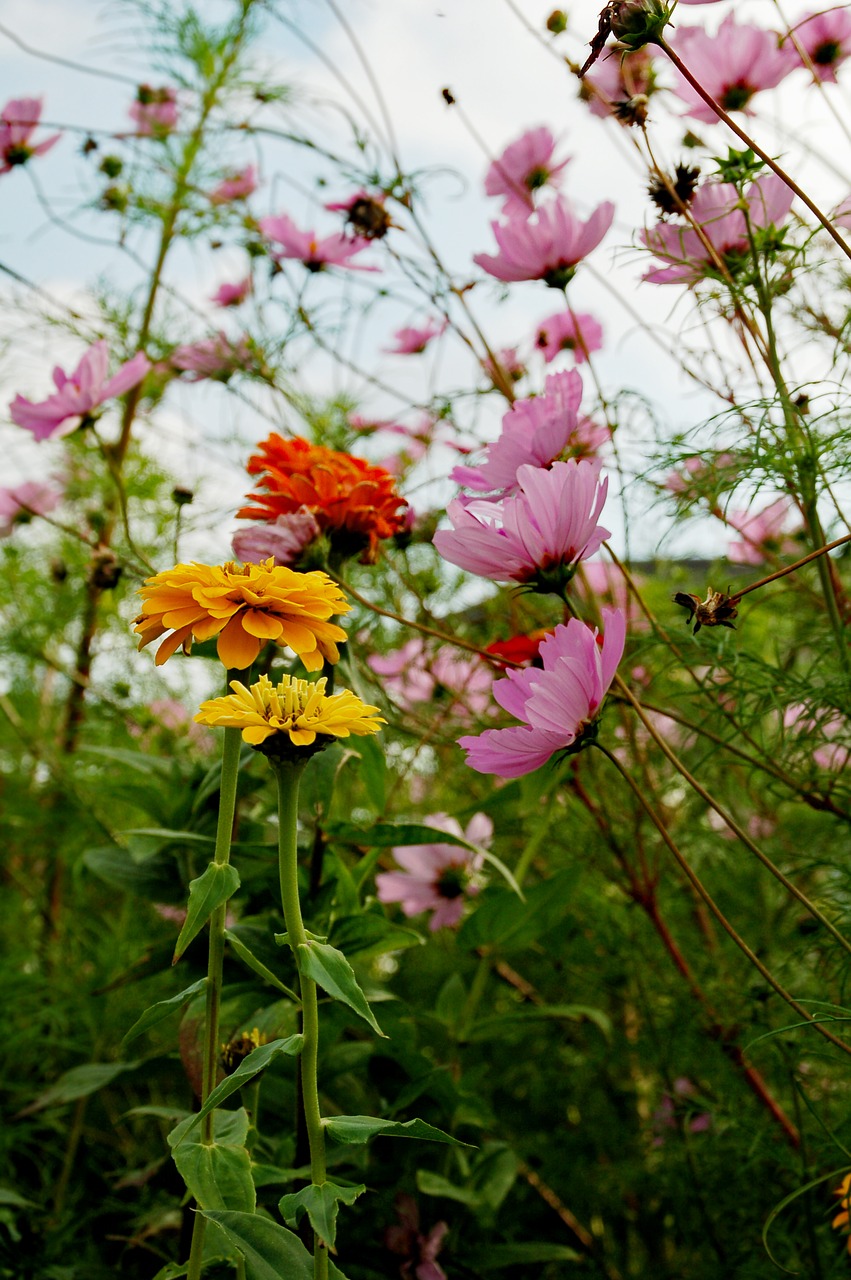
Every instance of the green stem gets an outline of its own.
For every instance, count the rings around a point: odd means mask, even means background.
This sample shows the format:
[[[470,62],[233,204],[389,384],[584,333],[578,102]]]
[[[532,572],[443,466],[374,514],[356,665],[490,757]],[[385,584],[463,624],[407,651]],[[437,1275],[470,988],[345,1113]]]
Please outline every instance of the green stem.
[[[205,1033],[201,1101],[202,1107],[215,1085],[219,1059],[219,1025],[223,979],[224,938],[227,903],[213,911],[210,921],[205,1016]],[[215,865],[226,865],[229,860],[235,810],[241,740],[240,729],[228,728],[224,730],[218,819],[214,859]],[[194,1219],[187,1280],[200,1280],[206,1219],[199,1211]],[[201,1140],[205,1145],[212,1145],[214,1136],[212,1112],[203,1120]]]
[[[301,911],[298,877],[297,826],[299,784],[306,763],[272,762],[278,785],[279,850],[279,870],[282,904],[289,943],[298,962],[298,948],[308,942]],[[300,1059],[300,1083],[310,1156],[311,1178],[313,1185],[321,1186],[326,1182],[325,1137],[320,1109],[318,1087],[318,1061],[319,1027],[317,990],[315,982],[299,970],[302,1019],[303,1047]],[[314,1234],[314,1280],[328,1280],[328,1251],[326,1242]]]

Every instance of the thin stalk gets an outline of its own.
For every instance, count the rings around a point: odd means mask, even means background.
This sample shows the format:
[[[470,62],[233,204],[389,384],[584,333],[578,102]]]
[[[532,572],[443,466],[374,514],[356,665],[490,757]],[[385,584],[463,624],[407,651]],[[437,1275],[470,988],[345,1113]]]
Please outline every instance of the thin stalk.
[[[302,917],[298,882],[297,825],[299,784],[306,762],[294,763],[270,760],[276,776],[278,793],[279,843],[279,873],[282,904],[289,943],[298,964],[298,948],[308,942]],[[310,1155],[311,1180],[314,1186],[322,1186],[326,1180],[325,1138],[318,1093],[318,1065],[319,1021],[316,983],[298,969],[302,1010],[303,1047],[300,1060],[300,1083]],[[328,1245],[314,1233],[314,1280],[328,1280]]]
[[[202,1107],[216,1083],[219,1058],[219,1024],[222,993],[226,903],[213,912],[210,921],[205,1016],[205,1033],[201,1101]],[[221,867],[229,862],[235,810],[241,738],[240,729],[226,728],[224,732],[218,817],[214,862]],[[200,1280],[206,1219],[202,1213],[195,1213],[186,1280]],[[201,1140],[206,1146],[214,1141],[213,1112],[202,1121]]]

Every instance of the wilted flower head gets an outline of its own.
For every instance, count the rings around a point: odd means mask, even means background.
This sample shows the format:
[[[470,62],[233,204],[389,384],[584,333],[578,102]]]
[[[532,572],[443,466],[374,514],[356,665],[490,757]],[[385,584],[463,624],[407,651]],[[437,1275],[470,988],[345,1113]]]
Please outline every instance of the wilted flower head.
[[[521,776],[543,766],[555,753],[571,748],[575,751],[595,736],[595,725],[601,706],[622,657],[627,629],[622,611],[603,608],[604,634],[601,641],[596,630],[573,618],[542,641],[539,652],[543,666],[509,671],[505,678],[494,683],[493,691],[496,701],[522,724],[459,739],[459,743],[467,752],[467,763],[478,772],[509,778]]]
[[[577,364],[584,363],[592,352],[600,350],[603,344],[603,329],[594,317],[588,314],[576,314],[570,311],[563,310],[543,321],[536,327],[535,346],[542,352],[547,363],[553,360],[563,351],[571,351]]]
[[[727,112],[740,111],[752,115],[751,102],[757,92],[777,86],[801,61],[789,43],[780,48],[777,33],[746,24],[737,24],[731,13],[723,20],[716,35],[710,35],[701,27],[680,27],[670,42],[692,74],[715,101]],[[687,105],[686,114],[703,122],[714,123],[718,116],[680,73],[676,72],[675,92]]]
[[[478,892],[475,876],[481,865],[481,857],[460,846],[438,842],[433,844],[395,847],[392,854],[403,870],[376,875],[376,885],[379,901],[386,903],[399,902],[406,916],[415,916],[425,911],[433,911],[428,927],[433,931],[458,924],[464,911],[466,898]],[[470,843],[488,847],[494,829],[491,819],[481,812],[474,815],[463,832],[456,819],[443,814],[430,815],[424,819],[424,824],[464,839]]]
[[[359,190],[344,201],[332,202],[324,205],[325,209],[334,212],[343,212],[347,214],[346,223],[355,236],[368,240],[384,238],[393,224],[385,206],[386,195],[382,192],[371,194],[364,190]]]
[[[773,174],[766,174],[752,183],[744,195],[749,209],[746,220],[736,188],[732,183],[707,182],[696,191],[690,213],[703,230],[703,237],[692,227],[663,222],[640,234],[645,246],[669,265],[646,272],[643,279],[655,283],[678,283],[693,284],[709,275],[719,276],[716,258],[733,276],[751,255],[751,244],[748,228],[760,230],[771,226],[780,227],[788,215],[794,196],[783,180]],[[706,247],[704,240],[708,242],[715,255]]]
[[[17,394],[10,406],[10,416],[14,422],[32,432],[36,440],[40,441],[53,436],[65,436],[78,427],[84,418],[90,417],[94,410],[107,400],[123,394],[141,382],[150,368],[150,363],[142,351],[120,367],[111,378],[107,378],[108,364],[108,348],[105,340],[99,340],[89,349],[73,372],[69,376],[59,367],[54,368],[52,376],[57,391],[42,402],[34,403]]]
[[[238,282],[222,284],[210,300],[215,305],[222,307],[238,306],[248,297],[252,290],[252,278],[249,276]]]
[[[42,110],[42,98],[22,98],[9,100],[0,113],[0,175],[10,172],[12,168],[25,164],[31,157],[43,155],[52,148],[62,135],[58,133],[35,145],[31,144],[30,139],[39,122]]]
[[[38,482],[25,482],[10,488],[0,489],[0,537],[6,537],[11,533],[16,525],[29,522],[33,516],[45,515],[56,508],[62,499],[62,492],[54,485]]]
[[[404,526],[406,501],[396,492],[393,478],[387,471],[348,454],[313,444],[302,438],[287,440],[273,432],[248,461],[249,474],[259,476],[258,485],[265,491],[249,495],[250,506],[243,507],[237,514],[240,518],[270,519],[305,508],[312,512],[320,528],[331,537],[332,547],[341,555],[360,554],[363,562],[372,563],[377,559],[380,541],[400,532]]]
[[[546,185],[559,186],[562,173],[569,162],[570,157],[555,163],[556,140],[547,126],[530,129],[507,147],[499,157],[492,162],[485,177],[484,187],[487,195],[505,197],[503,212],[507,215],[513,212],[524,215],[535,208],[534,194]]]
[[[521,466],[548,467],[558,458],[568,452],[574,456],[590,456],[609,436],[609,430],[578,414],[582,391],[581,377],[574,371],[564,371],[547,377],[543,395],[517,401],[503,417],[501,436],[487,448],[486,460],[480,466],[456,466],[449,475],[455,482],[481,493],[500,490],[505,494],[514,493],[518,486],[518,473]]]
[[[167,86],[155,88],[148,84],[139,84],[137,92],[137,97],[127,112],[137,125],[137,135],[161,138],[166,136],[176,127],[178,120],[177,97],[175,88]]]
[[[390,354],[422,354],[433,338],[441,335],[447,328],[448,320],[429,319],[421,327],[403,327],[394,332],[395,345],[383,349]]]
[[[336,643],[347,638],[342,628],[328,621],[333,615],[347,612],[351,608],[334,582],[323,572],[300,573],[274,564],[271,559],[260,565],[227,563],[219,568],[196,563],[179,564],[148,579],[139,591],[144,603],[134,629],[140,637],[139,649],[166,635],[156,654],[156,665],[162,665],[180,646],[188,653],[193,639],[200,642],[218,636],[217,650],[220,661],[228,668],[245,669],[252,664],[267,641],[292,648],[309,671],[320,670],[324,661],[335,662],[340,658]]]
[[[239,728],[245,742],[271,755],[291,756],[291,748],[321,749],[334,739],[378,733],[385,722],[378,714],[378,708],[364,703],[347,689],[331,695],[326,694],[327,679],[323,677],[313,683],[284,674],[276,685],[264,674],[249,688],[235,679],[230,685],[232,694],[203,702],[195,718],[196,722],[215,727]]]
[[[236,372],[247,370],[252,366],[253,358],[251,347],[247,336],[234,342],[221,330],[213,337],[177,347],[172,353],[170,361],[173,367],[187,373],[189,381],[199,381],[207,378],[225,382]]]
[[[613,50],[598,61],[582,80],[579,95],[582,100],[586,101],[591,112],[601,118],[614,114],[625,123],[634,123],[633,118],[655,90],[655,76],[653,58],[646,47],[624,55],[621,51]]]
[[[467,718],[471,715],[483,715],[489,707],[493,674],[485,662],[473,655],[463,656],[447,644],[434,651],[428,648],[420,637],[414,636],[398,649],[386,654],[373,654],[367,660],[369,667],[382,678],[382,685],[401,707],[409,708],[420,703],[428,703],[435,708],[444,704],[455,718]]]
[[[315,518],[309,510],[303,508],[289,514],[279,516],[274,521],[241,529],[232,538],[233,551],[237,558],[245,563],[261,563],[271,557],[277,565],[294,566],[306,548],[320,536],[321,531]]]
[[[212,204],[217,205],[245,199],[257,189],[257,170],[254,165],[250,165],[241,170],[230,173],[209,193],[208,198]]]
[[[360,237],[349,238],[339,232],[331,234],[320,239],[314,230],[301,231],[287,214],[260,218],[259,225],[264,236],[281,248],[274,248],[272,252],[275,259],[294,259],[300,261],[311,272],[319,272],[330,266],[340,266],[363,271],[377,271],[378,267],[352,263],[351,259],[370,246],[367,239]]]
[[[734,510],[726,512],[726,522],[741,535],[743,540],[731,543],[726,553],[731,563],[758,565],[763,563],[769,555],[795,555],[799,550],[799,545],[790,535],[783,532],[783,526],[786,522],[792,509],[789,499],[782,496],[760,511]]]
[[[577,264],[597,247],[611,226],[615,208],[609,201],[599,205],[585,222],[580,219],[566,199],[558,197],[537,208],[531,216],[513,212],[505,223],[492,222],[491,226],[500,251],[497,255],[475,254],[473,260],[487,272],[498,279],[508,282],[540,279],[552,287],[564,288],[574,275]]]

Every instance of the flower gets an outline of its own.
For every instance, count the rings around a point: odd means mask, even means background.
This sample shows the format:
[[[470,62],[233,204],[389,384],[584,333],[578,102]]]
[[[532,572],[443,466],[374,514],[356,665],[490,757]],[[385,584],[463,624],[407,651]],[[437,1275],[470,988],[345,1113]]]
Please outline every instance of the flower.
[[[459,744],[467,751],[467,763],[476,771],[513,779],[538,769],[556,753],[566,749],[578,750],[596,735],[595,723],[625,648],[626,621],[621,609],[602,609],[605,630],[601,643],[596,630],[573,618],[544,639],[539,650],[544,670],[534,667],[510,671],[493,685],[494,699],[522,724],[459,739]]]
[[[326,203],[324,209],[334,212],[343,212],[347,214],[346,222],[356,236],[369,240],[384,238],[393,224],[384,206],[386,197],[383,192],[373,194],[361,189],[343,201]]]
[[[426,347],[432,339],[442,334],[448,326],[448,320],[439,321],[435,319],[428,319],[422,327],[403,327],[394,332],[395,346],[383,348],[385,352],[392,354],[419,354],[425,351]]]
[[[718,278],[717,258],[733,275],[752,254],[748,228],[761,230],[771,226],[780,227],[788,215],[794,195],[782,180],[774,174],[767,174],[753,182],[744,195],[749,211],[746,219],[738,192],[732,183],[706,182],[696,191],[691,207],[692,217],[702,227],[703,237],[691,226],[685,227],[663,222],[640,234],[645,246],[670,265],[652,269],[643,276],[644,280],[658,284],[683,283],[691,285],[713,273]]]
[[[10,535],[16,525],[29,522],[33,516],[42,516],[55,509],[62,499],[62,493],[55,486],[38,482],[23,482],[15,487],[0,489],[0,538]]]
[[[591,455],[609,436],[608,428],[600,427],[578,413],[582,392],[581,377],[574,371],[564,371],[547,377],[543,395],[517,401],[503,417],[501,436],[487,448],[485,462],[479,466],[456,466],[449,475],[452,480],[478,492],[501,490],[506,494],[517,492],[519,468],[525,464],[540,468],[549,466],[554,460],[567,451],[579,456]]]
[[[519,355],[516,346],[502,349],[495,353],[495,358],[487,357],[482,361],[482,367],[492,381],[498,384],[507,377],[510,382],[518,382],[525,376],[526,372],[525,364]]]
[[[450,1228],[445,1221],[438,1222],[426,1236],[420,1229],[420,1216],[417,1202],[409,1195],[400,1192],[395,1199],[395,1209],[401,1224],[386,1227],[384,1234],[384,1244],[389,1251],[405,1259],[399,1271],[404,1280],[411,1280],[412,1275],[416,1280],[446,1280],[445,1273],[435,1260],[441,1249],[444,1238]]]
[[[369,656],[367,662],[372,671],[381,676],[383,687],[402,708],[409,708],[419,703],[430,703],[435,709],[440,705],[447,705],[452,716],[469,719],[470,715],[483,715],[489,708],[493,675],[486,663],[476,657],[462,657],[449,646],[443,646],[432,654],[420,637],[413,637],[398,649],[387,654]]]
[[[732,14],[726,17],[713,37],[700,27],[681,27],[671,41],[672,46],[708,94],[727,112],[738,111],[750,115],[752,98],[759,92],[776,86],[800,63],[799,55],[789,46],[780,47],[776,33],[754,26],[736,23]],[[676,72],[674,91],[687,105],[686,115],[709,124],[718,120],[717,114],[698,94],[680,72]]]
[[[399,902],[405,915],[415,916],[425,911],[434,911],[428,926],[433,931],[458,924],[463,913],[466,898],[478,893],[478,885],[473,877],[482,864],[482,857],[460,846],[443,843],[395,847],[392,854],[403,870],[376,875],[376,885],[379,901],[386,903]],[[464,832],[456,819],[440,813],[424,818],[425,825],[467,840],[470,844],[489,845],[494,825],[484,813],[475,813]]]
[[[454,530],[436,532],[433,542],[444,559],[466,570],[497,581],[513,581],[535,585],[538,590],[560,592],[580,560],[596,552],[610,532],[596,523],[606,498],[607,480],[601,480],[598,460],[572,460],[554,463],[550,470],[525,465],[517,471],[518,492],[497,500],[457,500],[449,504],[448,511]]]
[[[10,416],[15,423],[33,432],[35,439],[40,441],[55,435],[59,437],[69,434],[99,406],[107,400],[123,394],[143,380],[151,365],[142,351],[120,367],[111,378],[107,378],[108,350],[106,340],[98,340],[86,353],[70,377],[57,365],[52,375],[57,391],[42,402],[34,403],[19,395],[10,403]]]
[[[250,474],[260,476],[258,484],[269,492],[250,494],[247,500],[254,505],[244,507],[236,514],[241,518],[270,519],[305,508],[312,512],[320,528],[330,534],[333,548],[341,555],[360,553],[363,562],[372,563],[377,559],[380,540],[392,537],[404,528],[406,501],[396,493],[393,477],[385,470],[346,453],[313,444],[302,438],[287,440],[273,432],[249,460],[247,468]]]
[[[784,728],[796,728],[796,733],[820,736],[824,740],[812,752],[812,757],[818,768],[840,772],[845,770],[851,757],[851,726],[842,715],[811,705],[796,703],[786,707],[783,718]],[[844,743],[833,741],[839,734],[845,739]]]
[[[756,565],[763,564],[768,555],[795,555],[800,549],[794,538],[781,531],[791,509],[787,498],[781,497],[759,512],[731,511],[726,514],[726,522],[743,537],[743,541],[730,543],[727,556],[732,563]]]
[[[840,1211],[833,1219],[831,1225],[833,1229],[843,1229],[848,1233],[847,1249],[851,1255],[851,1226],[849,1222],[849,1207],[851,1207],[851,1173],[847,1173],[844,1177],[839,1187],[834,1190],[833,1194],[840,1198]]]
[[[503,641],[496,641],[486,646],[487,652],[493,654],[495,658],[504,660],[500,665],[504,667],[509,664],[518,664],[527,663],[540,666],[539,656],[539,650],[541,642],[547,635],[552,633],[552,629],[538,629],[526,634],[516,634]]]
[[[327,619],[351,609],[337,586],[323,572],[299,573],[268,560],[259,565],[227,563],[220,567],[181,563],[148,579],[139,590],[144,602],[134,630],[140,635],[139,649],[171,631],[157,651],[156,665],[162,665],[180,646],[188,653],[193,638],[201,642],[218,635],[217,653],[226,668],[249,668],[267,641],[292,648],[310,672],[321,668],[324,660],[334,663],[340,658],[336,642],[346,640],[346,633]]]
[[[644,105],[646,114],[646,101],[655,90],[655,74],[653,60],[647,48],[641,48],[626,55],[614,50],[598,61],[592,71],[586,74],[581,83],[579,97],[588,104],[589,109],[596,117],[605,118],[613,114],[626,123],[632,123],[637,109]]]
[[[589,314],[575,314],[570,311],[560,311],[538,325],[535,338],[535,346],[543,352],[546,362],[551,362],[561,352],[567,350],[572,351],[577,364],[585,363],[591,352],[600,350],[603,344],[603,330],[599,323]]]
[[[139,84],[137,91],[137,99],[131,104],[128,113],[137,125],[137,135],[163,138],[176,127],[178,120],[177,97],[175,88],[166,86],[155,89],[148,84]]]
[[[484,189],[488,196],[505,196],[504,213],[518,212],[524,216],[535,207],[533,193],[548,184],[555,186],[571,158],[553,164],[556,141],[548,127],[542,126],[529,130],[508,146],[490,166],[484,179]]]
[[[220,307],[228,307],[240,305],[252,291],[252,280],[250,275],[241,281],[233,283],[225,283],[221,285],[215,294],[211,296],[211,302]]]
[[[208,198],[212,204],[217,205],[248,198],[257,188],[257,170],[254,165],[250,165],[242,170],[231,172],[208,194]]]
[[[31,157],[43,155],[53,147],[62,135],[58,133],[33,146],[30,142],[30,137],[38,125],[42,110],[42,99],[38,98],[9,99],[0,114],[0,175],[10,172],[12,168],[25,164]]]
[[[233,550],[238,559],[246,563],[260,563],[271,556],[276,565],[294,566],[302,553],[320,534],[320,529],[312,513],[305,508],[298,511],[278,517],[275,521],[239,530],[232,539]]]
[[[851,56],[851,18],[846,5],[806,15],[796,23],[792,31],[797,42],[803,49],[809,59],[816,77],[823,82],[837,83],[836,68]],[[799,61],[803,61],[795,49]]]
[[[249,688],[235,679],[230,684],[232,694],[203,702],[194,719],[201,724],[242,729],[243,740],[251,746],[260,747],[271,737],[284,734],[293,747],[311,747],[317,743],[317,738],[343,738],[351,735],[364,736],[377,733],[385,722],[378,714],[378,708],[364,703],[352,692],[344,690],[328,696],[325,692],[327,681],[324,677],[314,683],[286,675],[275,685],[265,673]],[[329,743],[319,742],[320,747]]]
[[[576,265],[600,243],[611,225],[615,208],[609,201],[599,205],[585,222],[578,218],[569,203],[560,196],[539,207],[529,218],[513,213],[505,223],[492,222],[491,226],[500,251],[497,255],[475,254],[473,260],[488,273],[505,282],[542,279],[551,287],[564,288],[574,276]]]
[[[287,259],[297,259],[311,272],[319,272],[332,265],[349,267],[354,270],[375,271],[380,268],[351,263],[351,259],[369,246],[365,239],[356,237],[351,239],[338,232],[319,239],[313,230],[301,231],[286,214],[261,218],[259,225],[264,236],[283,247],[272,251],[276,260]]]
[[[248,369],[252,362],[252,352],[248,338],[244,337],[237,341],[232,341],[221,329],[213,337],[177,347],[169,358],[172,366],[189,374],[188,381],[198,381],[208,378],[226,382],[233,373]]]

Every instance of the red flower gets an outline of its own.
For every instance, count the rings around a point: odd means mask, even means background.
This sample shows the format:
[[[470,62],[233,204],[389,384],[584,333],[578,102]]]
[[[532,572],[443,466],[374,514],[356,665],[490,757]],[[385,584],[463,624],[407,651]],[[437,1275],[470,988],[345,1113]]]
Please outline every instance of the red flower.
[[[379,543],[404,529],[406,501],[396,492],[393,478],[388,471],[345,453],[314,444],[302,438],[286,440],[274,432],[248,461],[249,474],[261,476],[257,484],[266,492],[252,493],[248,499],[253,505],[244,507],[236,514],[240,517],[270,521],[305,508],[313,514],[320,529],[328,533],[335,553],[344,556],[359,553],[363,563],[374,563],[378,556]]]

